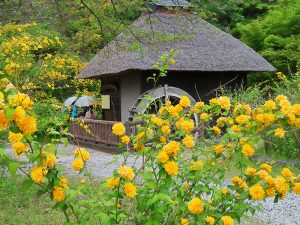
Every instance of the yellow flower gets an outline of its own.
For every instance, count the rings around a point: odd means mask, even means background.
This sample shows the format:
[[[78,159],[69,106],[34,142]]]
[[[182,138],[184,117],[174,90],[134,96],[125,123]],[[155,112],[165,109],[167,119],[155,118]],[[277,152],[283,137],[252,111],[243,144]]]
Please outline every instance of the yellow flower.
[[[202,120],[205,120],[210,116],[206,113],[202,113],[200,116],[201,121]]]
[[[193,120],[185,120],[184,118],[180,119],[178,119],[180,120],[175,123],[176,127],[180,130],[191,132],[194,128],[194,124],[195,125]]]
[[[186,180],[183,184],[184,188],[187,189],[189,188],[189,185],[187,181]]]
[[[72,163],[72,167],[74,171],[78,171],[82,169],[84,166],[84,161],[80,158],[76,158]]]
[[[33,105],[33,102],[26,94],[22,93],[19,92],[19,93],[12,96],[9,96],[9,104],[13,106],[21,106],[25,109],[31,109]]]
[[[145,147],[144,144],[139,143],[135,143],[134,146],[134,150],[136,150],[140,152],[142,152],[143,151]]]
[[[219,117],[216,122],[218,127],[224,127],[226,123],[227,119],[226,117]]]
[[[124,125],[121,123],[115,123],[112,128],[112,133],[115,135],[120,136],[124,135],[126,130]]]
[[[177,62],[173,59],[170,59],[170,64],[173,65]]]
[[[119,180],[120,182],[119,178],[112,177],[108,179],[107,182],[107,187],[112,189],[116,188],[119,184]]]
[[[287,168],[283,168],[281,172],[282,176],[286,177],[287,178],[293,176],[293,173]]]
[[[274,179],[276,178],[271,177],[273,176],[267,175],[264,179],[266,183],[271,184],[269,185],[274,185],[276,180]]]
[[[48,166],[46,167],[50,168],[54,167],[56,160],[56,155],[54,153],[50,152],[46,152],[46,159],[44,161],[44,166]]]
[[[235,118],[236,122],[240,125],[241,125],[249,121],[250,117],[251,116],[245,115],[239,115],[239,116]]]
[[[269,110],[273,110],[276,109],[276,103],[274,101],[270,100],[269,100],[265,102],[264,107]]]
[[[15,155],[18,157],[24,153],[24,152],[28,151],[28,146],[25,144],[19,141],[14,143],[13,143],[12,147],[14,150]]]
[[[234,225],[234,220],[229,216],[222,216],[221,219],[223,223],[223,225]]]
[[[165,143],[167,140],[165,137],[161,136],[159,140],[161,143]]]
[[[201,108],[203,108],[204,104],[204,102],[198,102],[194,105],[193,110],[193,112],[196,113],[200,113]]]
[[[68,180],[66,179],[68,178],[62,177],[61,176],[59,185],[64,188],[68,188],[68,184],[67,186]]]
[[[20,129],[23,133],[25,135],[30,135],[37,131],[36,119],[32,116],[25,116],[18,124],[18,125]]]
[[[212,106],[215,105],[219,105],[219,99],[215,98],[213,98],[209,100],[209,104]]]
[[[281,102],[283,100],[287,100],[287,97],[283,95],[278,95],[275,100],[277,103]]]
[[[169,126],[167,125],[165,125],[161,127],[162,132],[164,135],[168,135],[170,132],[171,131]]]
[[[171,176],[176,176],[178,173],[178,164],[174,161],[170,161],[166,163],[165,163],[164,167],[166,172]]]
[[[238,186],[243,183],[243,182],[242,178],[241,178],[237,176],[236,176],[232,178],[232,183],[236,186]]]
[[[213,131],[216,135],[220,135],[221,133],[220,127],[219,129],[217,126],[213,126],[212,131],[213,129]]]
[[[215,219],[213,217],[209,216],[208,215],[205,219],[206,222],[211,225],[215,224]]]
[[[134,198],[137,194],[137,188],[131,183],[126,183],[124,186],[124,191],[127,197],[132,198]]]
[[[261,168],[269,173],[272,171],[272,166],[267,163],[262,163],[264,164],[261,164],[260,168]]]
[[[249,144],[244,144],[242,147],[242,152],[244,156],[249,157],[253,155],[255,151],[253,147]]]
[[[182,96],[179,103],[182,107],[187,108],[190,106],[190,99],[186,96]]]
[[[273,114],[269,113],[267,114],[257,114],[255,117],[256,121],[261,122],[265,125],[268,125],[275,120],[275,118]]]
[[[220,154],[224,152],[224,150],[225,150],[223,145],[221,144],[219,144],[214,147],[214,151],[216,154]]]
[[[11,143],[13,143],[21,141],[21,140],[23,137],[24,136],[20,133],[14,133],[10,131],[9,134],[8,138]]]
[[[76,148],[74,151],[74,153],[75,157],[78,157],[83,158],[81,159],[85,161],[90,160],[90,155],[88,151],[87,151],[83,148]]]
[[[297,194],[300,195],[300,183],[294,183],[293,191]]]
[[[45,175],[47,174],[47,170],[46,170],[42,167],[41,167],[36,166],[32,168],[31,172],[31,176],[32,180],[36,183],[43,183],[44,181]]]
[[[0,131],[6,130],[8,128],[10,124],[10,122],[6,116],[4,112],[4,110],[0,110]]]
[[[231,130],[234,132],[240,132],[241,130],[242,129],[238,126],[236,125],[232,125],[234,126],[231,126]]]
[[[24,120],[24,118],[26,114],[25,110],[20,106],[16,107],[13,117],[13,120],[17,122],[20,122],[23,118]]]
[[[175,141],[170,141],[169,143],[163,146],[162,150],[166,152],[170,157],[173,157],[177,155],[177,153],[180,149],[180,143]]]
[[[292,109],[295,115],[300,116],[300,104],[296,104],[292,106]]]
[[[123,179],[127,179],[131,180],[133,179],[135,175],[133,171],[133,168],[131,166],[121,165],[118,169],[118,173]]]
[[[202,160],[197,160],[199,161],[192,161],[190,164],[190,166],[191,170],[198,171],[199,171],[199,170],[204,168],[204,164]]]
[[[278,192],[282,195],[284,195],[288,193],[289,189],[289,185],[284,178],[285,177],[278,176],[275,181],[275,187]]]
[[[256,174],[261,178],[259,179],[265,180],[269,175],[267,171],[263,170],[259,170]]]
[[[183,140],[183,144],[186,148],[190,148],[194,147],[195,143],[194,139],[192,135],[186,135],[184,139]]]
[[[275,136],[280,137],[278,138],[283,138],[285,135],[285,131],[281,128],[277,128],[275,131]]]
[[[256,175],[257,170],[255,168],[249,167],[245,170],[246,175],[251,176],[252,176],[252,177]]]
[[[219,102],[219,106],[220,105],[222,109],[229,110],[231,105],[230,100],[228,97],[224,96],[218,98]]]
[[[53,195],[53,199],[58,202],[64,201],[65,199],[64,189],[62,187],[58,186],[54,186]]]
[[[181,218],[181,225],[189,225],[189,221],[186,219],[185,218]]]
[[[130,141],[130,137],[126,135],[121,137],[121,142],[125,144],[128,144]]]
[[[265,195],[265,192],[263,188],[260,184],[257,184],[255,185],[251,187],[250,186],[249,192],[250,190],[250,194],[252,198],[252,199],[257,200],[263,200]]]
[[[229,191],[227,190],[229,189],[223,188],[221,190],[222,194],[226,195]]]
[[[268,197],[272,197],[275,196],[276,192],[275,188],[273,187],[269,187],[266,189],[266,193]]]
[[[169,158],[168,154],[164,151],[162,151],[158,153],[157,158],[158,162],[162,163],[166,163],[169,159]]]
[[[196,197],[197,198],[194,198],[188,202],[188,208],[190,212],[194,214],[198,214],[202,213],[204,209],[201,199]]]

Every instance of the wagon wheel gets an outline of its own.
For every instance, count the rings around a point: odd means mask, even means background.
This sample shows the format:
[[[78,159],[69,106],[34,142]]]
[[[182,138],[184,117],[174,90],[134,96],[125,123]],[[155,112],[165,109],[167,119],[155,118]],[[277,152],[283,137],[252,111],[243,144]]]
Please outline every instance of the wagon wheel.
[[[160,104],[156,107],[159,109],[162,105],[164,103],[169,100],[173,101],[180,101],[178,100],[182,97],[180,96],[186,96],[190,99],[191,105],[197,104],[194,98],[189,94],[183,90],[175,87],[170,87],[167,85],[163,86],[165,87],[160,87],[147,91],[140,96],[135,102],[129,111],[129,116],[128,120],[133,122],[134,117],[140,114],[144,114],[150,107],[153,103],[157,103]],[[199,116],[195,113],[193,118],[196,126],[199,124]]]

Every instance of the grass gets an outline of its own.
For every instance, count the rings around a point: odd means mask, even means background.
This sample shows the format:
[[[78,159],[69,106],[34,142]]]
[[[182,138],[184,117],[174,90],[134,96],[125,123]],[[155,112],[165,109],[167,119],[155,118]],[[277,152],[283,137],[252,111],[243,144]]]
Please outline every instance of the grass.
[[[39,197],[36,195],[38,187],[34,185],[26,191],[21,188],[22,186],[23,177],[18,177],[18,179],[10,178],[2,178],[0,181],[0,224],[29,225],[41,225],[39,224],[48,225],[58,225],[62,224],[65,219],[63,214],[61,211],[52,209],[53,203],[50,199],[49,196],[45,195]]]

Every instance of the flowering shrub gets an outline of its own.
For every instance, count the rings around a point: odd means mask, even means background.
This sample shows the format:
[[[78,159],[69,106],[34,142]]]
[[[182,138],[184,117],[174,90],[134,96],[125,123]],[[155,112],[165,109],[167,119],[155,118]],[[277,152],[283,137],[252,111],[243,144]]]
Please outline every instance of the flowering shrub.
[[[14,176],[18,168],[30,178],[25,180],[24,185],[36,184],[40,186],[39,194],[48,194],[55,203],[54,207],[60,208],[64,213],[67,223],[85,224],[97,221],[102,224],[215,224],[232,225],[248,212],[254,213],[255,209],[252,203],[270,197],[276,202],[280,199],[284,199],[287,193],[292,192],[300,195],[300,177],[296,175],[288,168],[282,169],[281,174],[274,174],[270,163],[259,164],[250,160],[261,141],[260,135],[268,129],[268,134],[283,139],[287,133],[300,128],[300,104],[292,104],[286,96],[281,95],[254,108],[246,103],[241,102],[233,105],[228,97],[223,96],[209,100],[209,105],[201,101],[192,106],[188,97],[182,96],[178,104],[173,106],[168,100],[156,114],[143,114],[135,118],[139,123],[136,134],[127,135],[123,123],[116,123],[112,129],[112,133],[120,137],[121,146],[127,149],[122,155],[124,160],[121,166],[114,172],[112,177],[101,183],[100,188],[96,190],[86,167],[91,155],[84,149],[79,147],[74,150],[74,160],[71,165],[74,171],[86,176],[90,182],[86,184],[84,179],[77,188],[69,187],[67,179],[63,176],[61,166],[57,166],[57,155],[59,150],[54,143],[40,144],[34,135],[38,129],[35,116],[32,112],[33,102],[28,95],[18,91],[7,78],[0,78],[0,132],[11,144],[16,157],[26,156],[32,167],[28,173],[14,161],[8,162],[8,169]],[[225,176],[228,169],[234,163],[239,172],[228,182]],[[128,162],[130,151],[136,159],[132,166]],[[196,124],[193,119],[195,115],[200,117],[200,123]],[[64,140],[63,135],[60,141],[56,139],[53,143]]]

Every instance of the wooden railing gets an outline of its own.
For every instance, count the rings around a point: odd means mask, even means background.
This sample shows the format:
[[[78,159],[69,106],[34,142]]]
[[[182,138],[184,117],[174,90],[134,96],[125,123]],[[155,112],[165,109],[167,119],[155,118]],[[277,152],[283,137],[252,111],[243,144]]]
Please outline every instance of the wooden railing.
[[[113,145],[118,145],[119,141],[120,138],[112,134],[112,126],[117,122],[113,121],[96,120],[84,119],[74,119],[74,120],[70,122],[69,132],[74,136],[74,138],[85,141],[89,141],[102,144]],[[131,127],[129,124],[125,125],[128,134],[132,133],[131,132]]]

